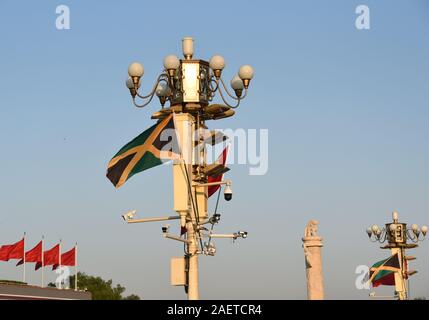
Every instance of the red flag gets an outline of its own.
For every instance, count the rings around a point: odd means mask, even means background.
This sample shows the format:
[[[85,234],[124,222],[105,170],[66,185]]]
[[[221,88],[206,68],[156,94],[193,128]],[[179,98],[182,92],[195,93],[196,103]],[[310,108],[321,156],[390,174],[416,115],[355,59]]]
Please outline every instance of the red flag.
[[[5,261],[7,261],[11,259],[23,259],[24,255],[24,245],[25,241],[24,238],[23,239],[11,245],[3,245],[0,249],[0,260]]]
[[[4,245],[0,247],[0,261],[8,261],[9,259],[9,253],[12,248],[12,245]]]
[[[40,241],[34,248],[30,250],[25,253],[25,262],[41,262],[42,260],[42,241]],[[24,263],[24,259],[21,259],[17,264],[17,266],[22,264]]]
[[[49,250],[43,252],[43,266],[45,266],[59,264],[60,252],[60,246],[61,245],[57,244]],[[41,261],[36,263],[35,270],[38,270],[41,266],[42,268],[42,263]]]
[[[66,252],[61,255],[61,265],[64,266],[75,266],[76,264],[76,252],[75,247],[67,252]]]
[[[76,247],[74,247],[74,248],[66,252],[61,255],[61,266],[75,266],[76,264]],[[55,270],[57,267],[58,269],[59,264],[55,264],[52,268],[52,270]]]
[[[216,163],[225,165],[227,157],[229,147],[227,146],[223,151],[222,153],[216,161]],[[208,197],[212,196],[220,187],[220,185],[215,185],[213,186],[209,186],[208,189]],[[208,183],[218,182],[222,181],[223,177],[223,174],[222,174],[215,177],[208,177]]]

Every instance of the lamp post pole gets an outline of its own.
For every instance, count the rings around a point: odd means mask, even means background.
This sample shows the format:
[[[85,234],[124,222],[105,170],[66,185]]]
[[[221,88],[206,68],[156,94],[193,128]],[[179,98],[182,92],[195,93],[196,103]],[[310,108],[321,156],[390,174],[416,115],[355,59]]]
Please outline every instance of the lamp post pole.
[[[416,259],[414,257],[406,255],[406,249],[418,248],[418,243],[424,240],[428,230],[428,226],[423,226],[420,228],[414,223],[411,228],[407,228],[407,224],[399,222],[399,216],[397,212],[393,212],[392,217],[393,222],[385,224],[385,228],[380,228],[377,224],[367,229],[367,233],[371,241],[383,243],[387,241],[386,245],[379,247],[382,249],[390,249],[392,257],[397,254],[399,262],[400,271],[394,273],[395,285],[395,290],[399,300],[405,300],[409,298],[408,294],[408,290],[406,282],[408,278],[418,271],[408,271],[408,261]]]
[[[188,232],[188,236],[191,241],[188,245],[187,267],[188,281],[188,300],[199,300],[199,281],[198,258],[198,245],[196,239],[197,235],[193,227],[194,221],[187,222]]]
[[[198,255],[200,252],[198,243],[199,237],[197,230],[198,220],[198,216],[197,205],[201,205],[201,210],[205,209],[201,203],[195,203],[201,199],[196,199],[190,180],[195,181],[195,176],[192,163],[193,151],[193,141],[192,137],[195,126],[195,118],[190,114],[186,112],[182,112],[175,115],[175,122],[182,158],[174,161],[173,168],[174,204],[174,209],[180,217],[181,229],[185,228],[187,236],[188,243],[186,244],[185,263],[186,281],[185,286],[187,290],[189,300],[199,300],[198,275]],[[199,213],[203,216],[207,214],[205,210]],[[206,199],[207,191],[204,189],[204,195]]]
[[[220,215],[216,213],[209,219],[208,214],[208,186],[219,185],[226,185],[225,199],[230,201],[232,194],[229,181],[208,182],[209,179],[220,175],[229,170],[224,164],[206,164],[206,154],[207,132],[212,141],[212,145],[216,143],[215,134],[208,132],[205,122],[209,120],[216,120],[230,117],[236,114],[234,110],[246,96],[250,81],[253,77],[253,68],[248,65],[242,66],[230,82],[234,94],[229,91],[221,77],[225,64],[224,58],[218,55],[214,56],[208,61],[194,59],[194,42],[192,38],[186,36],[182,41],[182,49],[184,58],[180,60],[172,54],[164,58],[164,70],[159,76],[151,92],[147,95],[139,95],[139,91],[144,70],[143,64],[133,63],[128,68],[129,78],[126,83],[136,107],[142,108],[148,105],[156,93],[163,109],[152,114],[152,119],[162,120],[173,113],[180,158],[173,160],[174,211],[177,211],[181,232],[180,236],[169,235],[167,226],[163,227],[164,237],[186,244],[184,258],[172,258],[172,285],[184,285],[190,301],[199,299],[199,284],[198,255],[203,254],[214,256],[216,249],[211,239],[216,238],[216,234],[203,232],[208,230],[203,225],[210,223],[212,227],[220,221]],[[154,218],[134,220],[134,211],[123,216],[127,223],[147,222],[173,220],[172,217]],[[240,231],[233,234],[224,235],[225,238],[237,239],[238,237],[247,238],[247,232]],[[216,93],[219,93],[224,104],[210,104]],[[231,105],[225,98],[226,94],[234,101]],[[147,101],[142,104],[136,102],[137,97]],[[203,238],[209,238],[208,242],[203,244]],[[169,107],[163,107],[168,100]]]

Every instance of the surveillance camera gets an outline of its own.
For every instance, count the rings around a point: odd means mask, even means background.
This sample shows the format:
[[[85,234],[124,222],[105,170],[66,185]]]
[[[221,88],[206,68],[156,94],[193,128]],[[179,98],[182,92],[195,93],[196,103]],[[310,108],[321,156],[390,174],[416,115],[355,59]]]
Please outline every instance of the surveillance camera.
[[[162,226],[162,231],[163,233],[167,233],[169,229],[170,226],[168,225],[164,225],[166,226]]]
[[[221,215],[217,213],[215,214],[211,217],[210,216],[209,223],[214,224],[218,223],[220,221]]]
[[[244,239],[247,238],[248,232],[244,231],[240,231],[239,230],[238,235]]]
[[[224,197],[226,201],[230,201],[232,198],[232,190],[230,186],[227,186],[225,189],[224,193]]]
[[[133,219],[136,212],[136,210],[131,210],[133,211],[130,211],[122,215],[122,218],[126,221],[132,220]]]
[[[205,242],[204,245],[205,249],[204,247],[204,253],[207,255],[214,256],[216,253],[216,248],[214,244],[213,243],[209,243]]]

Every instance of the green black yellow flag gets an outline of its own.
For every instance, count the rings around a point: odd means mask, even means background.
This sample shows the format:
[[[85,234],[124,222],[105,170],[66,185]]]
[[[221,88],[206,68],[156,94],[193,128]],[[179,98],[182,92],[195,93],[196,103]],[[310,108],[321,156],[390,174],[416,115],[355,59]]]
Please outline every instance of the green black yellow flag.
[[[369,281],[372,282],[373,287],[376,287],[380,285],[395,285],[395,281],[394,274],[395,272],[399,272],[401,271],[399,259],[397,252],[396,254],[384,260],[382,260],[374,264],[370,269],[370,277]]]
[[[121,186],[131,177],[135,174],[163,163],[163,160],[171,160],[179,157],[178,143],[174,123],[174,118],[172,113],[168,117],[149,128],[123,147],[119,151],[109,162],[106,176],[113,184],[117,189]]]

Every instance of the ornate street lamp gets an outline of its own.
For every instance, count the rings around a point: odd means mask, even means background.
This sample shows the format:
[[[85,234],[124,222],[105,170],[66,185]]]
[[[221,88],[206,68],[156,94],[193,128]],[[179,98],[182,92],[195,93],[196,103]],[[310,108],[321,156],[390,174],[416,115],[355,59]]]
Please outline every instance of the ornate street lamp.
[[[216,144],[217,131],[210,131],[210,139],[203,133],[207,128],[205,121],[216,120],[233,116],[234,110],[246,96],[250,82],[254,75],[253,67],[246,65],[242,66],[230,82],[232,93],[222,78],[222,72],[225,67],[225,59],[219,55],[214,55],[209,61],[194,59],[193,38],[185,37],[182,42],[183,60],[171,54],[166,56],[163,62],[164,68],[147,95],[138,92],[142,86],[141,79],[144,73],[144,66],[136,62],[129,65],[128,71],[129,77],[126,82],[135,107],[142,108],[150,104],[156,94],[159,99],[162,109],[152,114],[152,119],[162,120],[174,113],[174,123],[180,146],[180,159],[173,160],[174,210],[178,215],[155,218],[134,219],[134,211],[122,216],[127,223],[137,223],[174,220],[180,220],[181,235],[177,236],[169,233],[169,226],[161,227],[165,238],[178,241],[185,245],[185,256],[171,259],[171,285],[184,286],[190,300],[199,299],[199,281],[198,256],[202,254],[212,256],[216,254],[216,248],[212,240],[218,238],[226,238],[234,240],[247,237],[248,233],[244,231],[228,234],[215,234],[212,227],[220,221],[220,216],[217,212],[217,205],[212,218],[208,214],[208,187],[225,186],[224,195],[226,202],[232,199],[231,180],[209,180],[229,170],[223,163],[206,164],[206,144]],[[210,104],[217,93],[225,104]],[[228,103],[226,95],[230,98],[234,102]],[[210,223],[211,229],[206,228]],[[198,134],[197,140],[194,134]],[[208,239],[207,243],[202,241]]]
[[[420,228],[417,224],[414,224],[409,228],[406,223],[399,222],[399,214],[395,211],[392,215],[393,222],[385,224],[385,227],[381,228],[375,224],[368,228],[367,228],[366,232],[371,242],[385,243],[387,240],[387,244],[381,247],[381,249],[391,249],[391,256],[398,254],[400,264],[401,272],[395,272],[395,282],[396,292],[401,300],[409,298],[407,292],[408,290],[405,281],[410,276],[416,273],[418,271],[409,271],[407,261],[416,259],[412,256],[406,256],[405,250],[418,247],[418,243],[425,240],[428,229],[427,225]]]
[[[193,59],[194,49],[192,38],[185,37],[182,42],[182,47],[184,58],[180,60],[174,55],[169,55],[164,58],[164,69],[158,77],[155,83],[147,95],[138,93],[141,86],[141,78],[144,73],[144,68],[142,64],[135,62],[129,65],[128,71],[129,77],[126,83],[132,97],[134,105],[139,108],[144,107],[150,103],[155,95],[159,98],[162,108],[168,101],[171,107],[183,106],[186,104],[198,104],[198,106],[188,106],[188,111],[194,109],[201,111],[212,101],[217,91],[225,105],[222,109],[222,118],[231,116],[235,113],[231,109],[237,108],[242,100],[246,97],[250,82],[253,78],[254,74],[253,68],[248,65],[244,65],[239,68],[238,72],[229,83],[234,93],[230,91],[222,78],[222,72],[225,67],[225,61],[223,57],[219,55],[214,55],[209,62],[197,59]],[[226,99],[225,94],[229,96],[234,102],[230,104]],[[219,119],[210,115],[210,109],[206,119]],[[138,97],[144,101],[140,105],[137,101]]]
[[[400,223],[398,220],[398,212],[393,212],[392,216],[393,222],[385,224],[385,227],[381,228],[375,224],[370,227],[366,231],[369,237],[372,242],[378,242],[383,243],[387,241],[388,243],[388,247],[396,246],[409,247],[415,247],[415,246],[407,244],[407,240],[408,240],[415,244],[425,240],[428,229],[428,226],[422,226],[420,229],[417,224],[412,224],[411,228],[407,228],[407,223]]]

